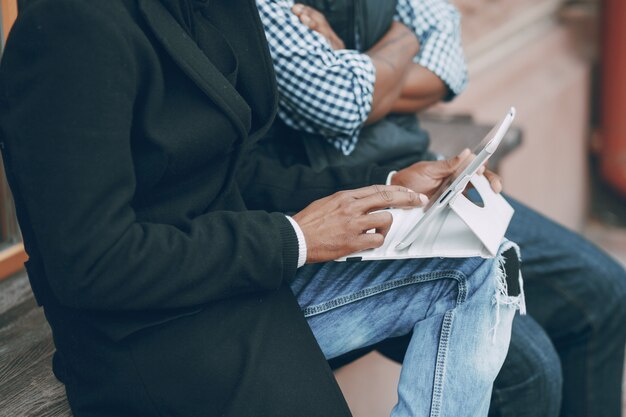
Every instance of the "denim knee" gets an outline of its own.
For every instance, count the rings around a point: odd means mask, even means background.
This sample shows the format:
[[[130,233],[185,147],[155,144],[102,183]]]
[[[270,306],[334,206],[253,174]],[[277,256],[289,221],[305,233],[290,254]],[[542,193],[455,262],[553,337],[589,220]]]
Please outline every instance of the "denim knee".
[[[542,328],[530,316],[516,316],[513,323],[513,328],[509,350],[500,373],[495,381],[489,416],[494,417],[557,417],[560,412],[562,396],[563,376],[559,357],[552,343]]]

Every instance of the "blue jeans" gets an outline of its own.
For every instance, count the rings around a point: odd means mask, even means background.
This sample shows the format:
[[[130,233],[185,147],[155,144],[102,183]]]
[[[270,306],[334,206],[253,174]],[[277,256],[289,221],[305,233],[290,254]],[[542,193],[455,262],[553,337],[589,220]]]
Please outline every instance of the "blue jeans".
[[[475,417],[487,415],[493,382],[500,369],[508,349],[512,321],[515,310],[523,301],[522,297],[507,294],[507,283],[517,283],[518,272],[504,280],[501,253],[497,259],[485,260],[480,258],[458,259],[425,259],[309,265],[300,269],[292,285],[292,289],[325,356],[329,359],[388,338],[412,333],[403,365],[398,388],[398,402],[391,413],[393,417],[426,416]],[[510,242],[502,246],[510,249]]]
[[[626,335],[626,271],[606,254],[584,239],[507,196],[516,211],[507,232],[508,238],[519,244],[522,255],[521,271],[525,281],[528,316],[515,316],[509,351],[502,369],[495,382],[489,417],[620,417],[621,411],[622,381]],[[409,335],[378,344],[335,360],[333,366],[337,367],[373,349],[400,363],[410,339]]]

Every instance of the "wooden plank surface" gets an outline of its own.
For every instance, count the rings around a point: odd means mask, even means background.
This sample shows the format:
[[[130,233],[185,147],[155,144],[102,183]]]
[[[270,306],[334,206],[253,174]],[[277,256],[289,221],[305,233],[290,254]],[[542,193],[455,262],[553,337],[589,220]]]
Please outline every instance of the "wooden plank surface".
[[[20,273],[1,283],[0,284],[0,417],[71,417],[63,386],[54,376],[51,369],[51,359],[54,349],[50,329],[41,310],[35,303],[25,273]]]

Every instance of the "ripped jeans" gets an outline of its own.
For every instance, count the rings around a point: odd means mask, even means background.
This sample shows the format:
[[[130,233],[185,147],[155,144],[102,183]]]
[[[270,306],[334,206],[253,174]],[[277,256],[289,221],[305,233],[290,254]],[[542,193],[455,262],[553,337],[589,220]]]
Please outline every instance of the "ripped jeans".
[[[398,402],[391,413],[392,417],[478,417],[487,415],[493,382],[501,367],[509,346],[512,319],[517,308],[524,306],[523,293],[507,294],[507,285],[518,288],[521,281],[517,268],[505,278],[503,253],[517,255],[511,243],[507,242],[501,246],[498,258],[487,260],[480,258],[456,259],[442,258],[308,265],[300,269],[291,287],[325,356],[329,359],[388,338],[413,333],[402,368],[398,389]]]

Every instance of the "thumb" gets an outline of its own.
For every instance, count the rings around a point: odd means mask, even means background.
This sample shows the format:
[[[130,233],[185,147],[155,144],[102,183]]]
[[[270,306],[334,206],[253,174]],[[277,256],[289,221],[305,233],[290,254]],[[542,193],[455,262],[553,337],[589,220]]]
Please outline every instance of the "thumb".
[[[470,150],[466,148],[459,154],[455,157],[447,160],[436,161],[435,163],[431,165],[431,169],[430,174],[435,178],[444,178],[452,174],[463,162],[470,154]]]

